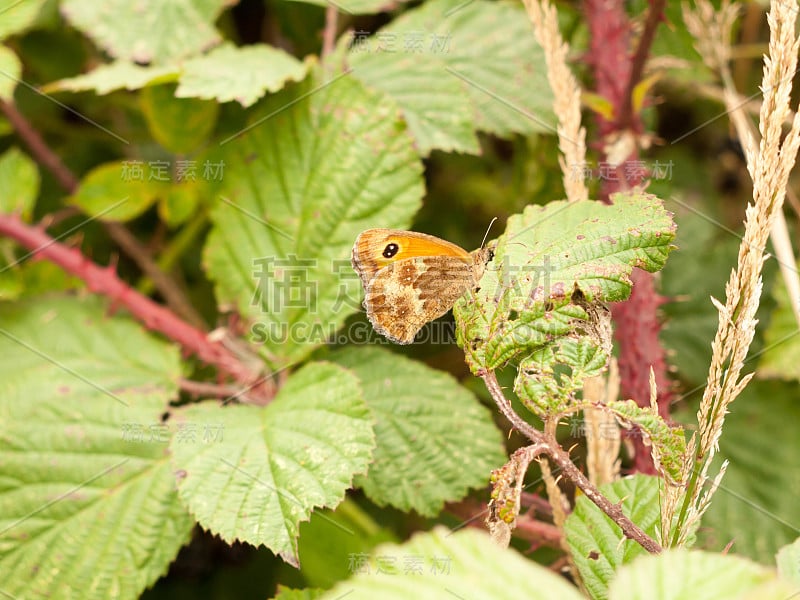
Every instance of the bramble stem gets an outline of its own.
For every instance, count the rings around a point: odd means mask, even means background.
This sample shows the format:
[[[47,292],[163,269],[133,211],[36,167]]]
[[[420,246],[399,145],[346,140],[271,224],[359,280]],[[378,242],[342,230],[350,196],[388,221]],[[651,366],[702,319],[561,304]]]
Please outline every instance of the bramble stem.
[[[510,402],[506,397],[496,378],[494,371],[488,370],[480,374],[497,405],[500,410],[518,431],[524,435],[534,443],[543,446],[543,451],[561,471],[568,478],[593,502],[619,526],[626,537],[637,542],[650,553],[658,553],[662,552],[662,547],[624,514],[620,505],[611,503],[572,462],[567,452],[562,449],[554,437],[536,429],[521,418],[513,409]]]

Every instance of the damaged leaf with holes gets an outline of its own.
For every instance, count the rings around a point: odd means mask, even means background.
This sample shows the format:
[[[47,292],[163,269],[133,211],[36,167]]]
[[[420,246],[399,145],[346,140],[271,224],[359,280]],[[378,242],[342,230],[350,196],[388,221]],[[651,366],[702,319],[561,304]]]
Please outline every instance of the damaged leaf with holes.
[[[544,206],[530,205],[521,213],[509,218],[506,231],[497,241],[494,254],[475,294],[456,303],[457,341],[464,348],[470,368],[476,373],[483,369],[494,369],[557,340],[590,320],[585,307],[604,302],[625,300],[629,296],[632,284],[630,275],[634,266],[652,272],[662,268],[671,250],[676,228],[672,216],[656,196],[637,191],[613,195],[611,205],[593,201],[552,202]]]
[[[521,402],[530,410],[542,418],[565,412],[572,402],[576,393],[582,389],[585,378],[599,376],[604,371],[610,355],[602,346],[587,338],[574,339],[564,338],[555,343],[540,348],[520,363],[514,389]]]

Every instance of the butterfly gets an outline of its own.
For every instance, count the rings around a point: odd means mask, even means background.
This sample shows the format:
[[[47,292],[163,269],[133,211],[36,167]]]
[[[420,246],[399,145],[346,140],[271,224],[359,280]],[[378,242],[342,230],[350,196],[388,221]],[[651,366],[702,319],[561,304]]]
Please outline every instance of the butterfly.
[[[492,255],[491,249],[484,247],[471,253],[452,243],[423,233],[391,229],[368,229],[359,234],[353,247],[351,260],[354,269],[360,277],[365,291],[364,305],[368,318],[376,331],[397,344],[410,344],[424,325],[446,313],[463,294],[476,288]]]

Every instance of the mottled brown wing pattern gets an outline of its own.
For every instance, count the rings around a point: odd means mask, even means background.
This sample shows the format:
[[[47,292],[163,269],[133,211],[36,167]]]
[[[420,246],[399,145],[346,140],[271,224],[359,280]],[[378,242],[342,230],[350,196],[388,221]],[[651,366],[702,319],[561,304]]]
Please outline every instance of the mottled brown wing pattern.
[[[485,269],[486,253],[479,251],[466,257],[441,256],[416,257],[397,261],[379,270],[366,285],[364,305],[372,325],[379,333],[400,344],[409,344],[424,325],[446,313],[463,294],[476,286]]]

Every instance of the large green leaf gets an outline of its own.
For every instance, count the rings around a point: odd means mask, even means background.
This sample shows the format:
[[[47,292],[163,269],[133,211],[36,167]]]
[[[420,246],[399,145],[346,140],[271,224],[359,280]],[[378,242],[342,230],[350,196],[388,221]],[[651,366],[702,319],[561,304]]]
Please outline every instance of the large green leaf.
[[[472,368],[496,368],[520,354],[528,354],[535,349],[575,330],[578,325],[588,330],[601,325],[592,315],[594,302],[621,301],[629,295],[631,287],[630,273],[635,266],[652,272],[664,266],[676,226],[658,198],[642,193],[634,192],[614,195],[612,206],[590,201],[571,202],[560,201],[541,206],[529,205],[523,213],[509,218],[506,231],[497,243],[494,259],[485,272],[478,290],[471,299],[463,298],[456,303],[454,312],[459,323],[458,336]]]
[[[327,363],[310,363],[289,378],[276,397],[267,407],[236,405],[224,408],[210,402],[181,408],[176,414],[177,424],[186,431],[212,427],[217,433],[206,437],[201,445],[186,443],[177,435],[171,445],[175,468],[181,473],[178,493],[201,525],[228,541],[244,541],[254,545],[263,544],[293,564],[297,564],[297,536],[300,521],[307,520],[315,507],[335,506],[341,501],[355,474],[366,471],[374,447],[373,420],[363,400],[357,378],[340,367]]]
[[[15,34],[21,33],[35,23],[37,17],[43,6],[47,0],[4,0],[0,4],[0,40]]]
[[[800,449],[796,441],[800,438],[800,405],[797,401],[797,384],[753,381],[732,404],[726,418],[720,444],[719,460],[727,459],[730,464],[703,520],[697,536],[704,547],[720,550],[733,541],[732,551],[769,565],[773,564],[773,556],[782,546],[795,540],[800,533],[800,505],[796,500],[800,495],[800,479],[797,475],[797,466],[800,462]]]
[[[578,600],[582,597],[575,588],[553,572],[523,557],[515,551],[498,547],[486,533],[473,529],[466,529],[453,533],[443,528],[438,528],[429,533],[418,534],[403,545],[387,545],[378,547],[370,558],[354,561],[354,577],[337,585],[320,598],[327,600],[346,598],[350,600],[409,600],[442,600],[446,598],[522,600]],[[343,561],[348,557],[334,557]]]
[[[322,6],[332,6],[336,8],[341,12],[348,15],[376,13],[393,8],[407,0],[303,0],[291,0]]]
[[[178,352],[125,318],[108,316],[103,305],[95,299],[80,300],[64,296],[3,305],[0,311],[0,554],[3,593],[9,597],[108,598],[135,598],[165,572],[181,546],[188,541],[193,522],[175,493],[175,477],[167,459],[166,442],[171,430],[160,420],[169,400],[176,395],[176,382],[180,373]]]
[[[126,0],[106,0],[102,2],[86,2],[82,0],[61,0],[61,11],[71,24],[90,38],[113,57],[143,63],[165,63],[197,53],[219,43],[220,37],[213,25],[222,10],[229,4],[229,0],[174,0],[167,2],[159,0],[140,0],[133,2]]]
[[[50,93],[61,91],[68,91],[75,92],[92,90],[101,96],[120,89],[135,90],[150,85],[175,81],[182,70],[176,65],[148,66],[139,65],[127,60],[119,60],[111,63],[102,65],[85,74],[56,81],[42,87],[43,92]]]
[[[613,600],[687,600],[692,599],[715,600],[729,600],[733,598],[760,600],[788,600],[794,593],[790,584],[776,578],[775,572],[737,556],[725,555],[680,549],[667,551],[660,555],[643,557],[623,568],[611,584],[609,598]]]
[[[797,592],[800,592],[800,537],[792,543],[781,548],[776,556],[776,562],[779,573],[783,579],[794,584],[797,588]]]
[[[593,599],[604,599],[609,597],[608,586],[619,566],[629,563],[636,557],[648,553],[636,542],[626,538],[619,527],[588,498],[582,496],[577,499],[575,509],[567,519],[564,530],[565,536],[571,555],[586,588]],[[659,478],[640,474],[601,486],[601,491],[612,503],[621,503],[622,510],[630,519],[653,538],[660,527]]]
[[[305,77],[309,65],[278,49],[264,44],[237,47],[229,43],[224,43],[207,54],[179,62],[163,65],[142,66],[126,60],[120,60],[100,66],[88,73],[56,81],[42,87],[47,92],[92,90],[101,95],[120,89],[134,90],[164,83],[179,82],[173,94],[178,98],[193,98],[213,100],[220,102],[238,101],[242,106],[249,107],[266,93],[278,91],[289,81],[299,81]],[[206,129],[213,128],[216,119],[210,118],[201,124]],[[172,122],[173,126],[189,126],[177,119]]]
[[[377,449],[368,474],[357,481],[371,500],[380,505],[388,504],[405,511],[412,509],[423,515],[433,516],[439,512],[446,501],[460,500],[469,489],[486,485],[491,471],[505,461],[502,435],[492,421],[491,414],[473,395],[448,375],[401,356],[379,348],[357,347],[335,353],[330,359],[351,369],[361,380],[365,399],[376,417]]]
[[[288,81],[300,81],[305,77],[308,66],[282,50],[264,44],[242,47],[238,47],[225,43],[204,56],[187,61],[183,66],[176,95],[182,98],[195,98],[212,99],[222,102],[235,100],[245,107],[252,105],[268,91],[275,92],[282,88]]]
[[[365,88],[346,73],[325,81],[316,76],[270,97],[255,114],[246,132],[226,143],[224,188],[212,215],[213,226],[203,255],[209,276],[215,281],[218,301],[225,305],[233,304],[252,324],[253,339],[262,345],[265,358],[275,367],[301,358],[333,336],[346,317],[360,307],[360,280],[350,265],[350,251],[357,234],[369,227],[407,227],[423,195],[422,166],[395,105]]]
[[[316,600],[322,596],[324,592],[324,590],[314,588],[302,589],[292,589],[279,586],[277,595],[274,596],[274,600]]]
[[[328,588],[338,581],[346,579],[352,572],[349,557],[368,554],[379,544],[398,541],[392,530],[383,523],[378,523],[353,500],[346,498],[334,511],[328,510],[314,511],[309,521],[301,524],[298,546],[301,565],[300,569],[307,585],[323,588]],[[331,560],[338,556],[343,558],[339,560]]]
[[[480,150],[474,131],[481,130],[507,137],[513,133],[555,132],[555,118],[552,111],[553,97],[546,76],[543,53],[535,41],[531,27],[522,5],[516,3],[454,0],[431,0],[394,20],[371,38],[355,33],[348,59],[354,69],[354,75],[369,85],[395,98],[402,108],[422,154],[426,155],[433,149],[479,154]]]

